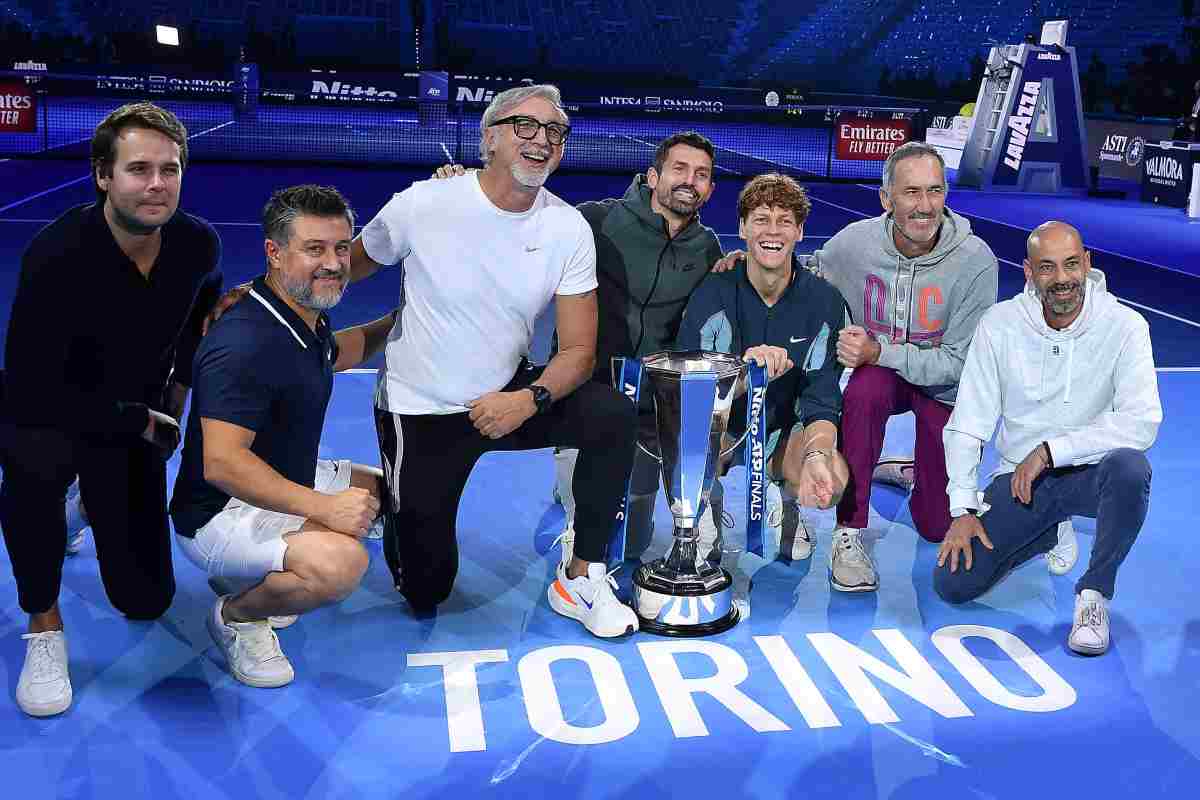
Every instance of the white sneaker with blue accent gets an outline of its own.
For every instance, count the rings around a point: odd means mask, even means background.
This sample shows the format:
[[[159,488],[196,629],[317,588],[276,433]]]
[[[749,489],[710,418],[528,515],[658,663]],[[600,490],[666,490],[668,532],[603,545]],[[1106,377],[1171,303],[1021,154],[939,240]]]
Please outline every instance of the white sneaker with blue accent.
[[[595,636],[605,638],[621,636],[636,631],[639,626],[636,614],[630,607],[620,602],[614,592],[616,581],[602,563],[589,563],[586,575],[569,579],[565,566],[560,562],[556,568],[556,578],[547,591],[550,607],[559,614],[579,621]]]

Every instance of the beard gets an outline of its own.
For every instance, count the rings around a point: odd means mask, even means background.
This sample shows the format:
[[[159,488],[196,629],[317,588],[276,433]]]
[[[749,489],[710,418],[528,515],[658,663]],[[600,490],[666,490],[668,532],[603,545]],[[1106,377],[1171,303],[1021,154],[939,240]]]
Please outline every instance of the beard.
[[[1083,303],[1086,291],[1083,282],[1076,282],[1050,285],[1043,289],[1038,289],[1044,306],[1057,316],[1064,316],[1075,312]],[[1072,291],[1067,298],[1057,298],[1053,293],[1064,289]]]
[[[684,184],[668,187],[660,183],[656,194],[660,205],[681,216],[689,216],[697,211],[700,203],[700,196],[693,186]],[[691,190],[692,198],[676,195],[676,190],[687,189]]]
[[[325,311],[337,305],[342,298],[346,287],[346,282],[343,277],[339,286],[324,293],[317,293],[313,287],[313,280],[324,277],[331,277],[332,273],[323,270],[314,274],[311,279],[306,279],[293,280],[285,275],[281,275],[281,284],[290,297],[301,307],[316,311]]]
[[[110,202],[113,220],[118,227],[130,234],[137,235],[148,235],[161,228],[172,217],[167,217],[162,224],[148,224],[141,221],[121,208],[116,203]]]

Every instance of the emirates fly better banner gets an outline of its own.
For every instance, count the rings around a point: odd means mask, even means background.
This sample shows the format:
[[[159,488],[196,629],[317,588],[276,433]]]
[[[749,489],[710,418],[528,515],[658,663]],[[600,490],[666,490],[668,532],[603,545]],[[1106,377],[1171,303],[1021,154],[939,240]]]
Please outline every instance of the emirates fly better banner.
[[[836,119],[836,158],[840,160],[884,161],[900,146],[912,139],[912,120],[900,113],[892,114],[890,118],[875,118],[876,112],[865,109],[861,111],[842,112]]]
[[[31,88],[20,82],[8,81],[0,83],[0,132],[35,132],[37,121],[36,97]]]

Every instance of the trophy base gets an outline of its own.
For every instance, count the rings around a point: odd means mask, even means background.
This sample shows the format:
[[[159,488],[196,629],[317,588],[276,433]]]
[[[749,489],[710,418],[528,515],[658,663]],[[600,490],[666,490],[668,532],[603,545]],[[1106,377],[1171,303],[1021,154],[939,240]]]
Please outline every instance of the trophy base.
[[[732,575],[725,569],[713,569],[713,575],[702,581],[695,576],[671,576],[661,571],[662,559],[639,567],[633,578],[634,609],[639,621],[639,629],[644,632],[673,637],[700,637],[721,633],[735,626],[741,617],[732,602]]]

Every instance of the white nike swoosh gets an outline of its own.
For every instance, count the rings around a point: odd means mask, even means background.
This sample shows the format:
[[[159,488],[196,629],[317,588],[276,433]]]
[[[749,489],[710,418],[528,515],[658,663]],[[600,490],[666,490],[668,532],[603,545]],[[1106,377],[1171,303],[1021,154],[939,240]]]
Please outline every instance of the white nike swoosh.
[[[809,337],[790,337],[790,343],[799,343],[805,341]]]

